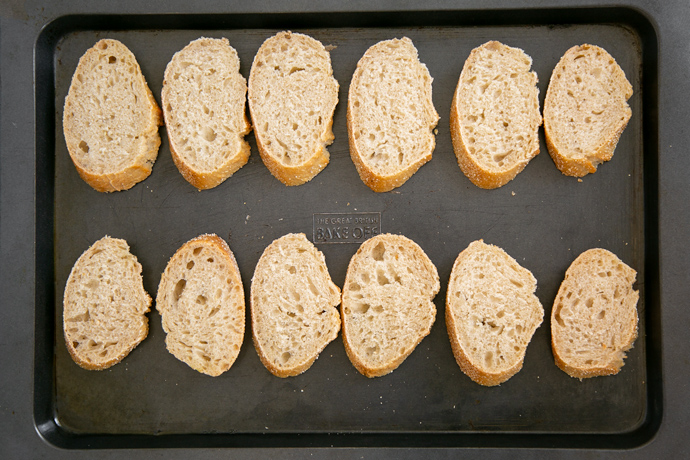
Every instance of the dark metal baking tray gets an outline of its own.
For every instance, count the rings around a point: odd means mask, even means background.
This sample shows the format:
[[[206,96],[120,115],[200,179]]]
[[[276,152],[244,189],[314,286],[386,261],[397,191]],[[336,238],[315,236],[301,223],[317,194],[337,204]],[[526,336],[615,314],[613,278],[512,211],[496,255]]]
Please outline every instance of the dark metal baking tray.
[[[580,9],[294,14],[149,15],[65,16],[47,25],[35,46],[36,122],[36,277],[34,417],[38,432],[50,443],[65,448],[248,446],[473,446],[632,448],[650,441],[661,423],[662,405],[658,235],[657,36],[651,23],[635,10],[626,8],[588,8]],[[252,345],[250,324],[238,359],[230,371],[215,379],[195,372],[166,352],[159,314],[150,313],[150,336],[119,365],[102,372],[84,371],[72,362],[62,341],[61,319],[64,284],[75,259],[93,242],[106,234],[126,239],[142,264],[145,288],[153,297],[167,260],[181,244],[200,233],[214,232],[227,239],[237,258],[247,293],[259,254],[274,239],[290,231],[312,235],[315,214],[380,213],[380,231],[404,234],[419,243],[438,268],[443,287],[436,299],[438,315],[431,333],[394,373],[374,380],[361,376],[347,360],[340,337],[328,346],[308,372],[290,379],[275,378],[262,366]],[[227,37],[240,54],[242,74],[247,77],[255,51],[268,36],[285,29],[307,33],[330,46],[335,78],[340,82],[340,102],[335,112],[330,165],[303,187],[286,187],[271,176],[260,160],[252,134],[250,163],[217,188],[200,193],[182,179],[171,160],[165,129],[161,129],[163,143],[151,177],[128,191],[109,194],[96,193],[78,177],[66,151],[61,126],[63,101],[80,55],[103,36],[121,40],[134,52],[154,94],[159,99],[164,68],[174,53],[198,36]],[[514,181],[495,191],[479,190],[457,168],[447,123],[451,97],[464,62],[473,47],[493,39],[522,48],[533,58],[542,104],[550,74],[561,55],[574,44],[593,43],[608,49],[624,70],[636,91],[630,101],[633,115],[612,160],[581,181],[561,175],[548,156],[542,136],[541,152]],[[433,102],[441,116],[433,160],[395,191],[377,195],[362,184],[349,157],[345,121],[347,88],[357,61],[368,47],[381,39],[410,36],[433,77]],[[537,294],[547,312],[528,349],[523,370],[501,386],[489,389],[475,384],[460,371],[453,358],[443,320],[445,288],[454,259],[471,241],[479,238],[503,248],[539,279]],[[549,313],[565,269],[579,253],[594,246],[610,249],[638,271],[640,335],[619,375],[580,381],[569,377],[554,365],[550,349]],[[341,286],[356,244],[320,244],[335,283]]]

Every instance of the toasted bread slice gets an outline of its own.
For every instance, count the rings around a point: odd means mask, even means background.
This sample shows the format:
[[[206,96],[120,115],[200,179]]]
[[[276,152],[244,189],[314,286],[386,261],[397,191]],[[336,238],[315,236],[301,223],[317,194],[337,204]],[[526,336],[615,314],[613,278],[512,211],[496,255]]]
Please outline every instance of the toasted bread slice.
[[[180,172],[187,181],[199,190],[210,189],[220,184],[247,163],[250,155],[250,147],[243,137],[252,130],[245,112],[245,107],[247,88],[246,81],[240,73],[240,62],[236,50],[230,46],[227,39],[198,38],[176,53],[166,67],[162,92],[162,105],[173,160]]]
[[[424,337],[428,335],[435,320],[436,310],[433,300],[440,288],[437,269],[425,253],[415,242],[401,235],[382,234],[365,241],[350,261],[343,290],[341,309],[343,325],[343,340],[348,357],[359,372],[368,377],[383,376],[395,370],[412,352]]]
[[[454,94],[450,116],[450,128],[453,145],[459,166],[472,183],[481,188],[490,189],[501,187],[517,176],[539,152],[538,129],[542,122],[539,106],[536,72],[530,71],[532,60],[523,50],[510,47],[496,41],[490,41],[473,50],[465,63]]]
[[[156,307],[161,315],[163,328],[166,333],[166,344],[168,351],[181,361],[199,372],[215,377],[228,370],[236,360],[244,338],[245,318],[245,305],[243,285],[235,258],[226,242],[216,235],[207,234],[196,237],[180,247],[170,260],[161,278],[156,299]]]
[[[494,386],[503,383],[521,370],[527,347],[534,333],[543,321],[544,309],[535,294],[537,281],[530,271],[521,266],[502,249],[479,240],[471,243],[457,258],[452,269],[447,292],[446,307],[446,324],[454,355],[461,370],[474,381],[484,386]]]
[[[147,84],[135,57],[127,47],[117,40],[103,39],[98,42],[82,56],[73,76],[64,107],[63,118],[63,129],[67,147],[72,160],[81,178],[97,191],[104,192],[127,190],[150,175],[160,147],[159,126],[163,124],[162,114]]]
[[[636,271],[625,264],[614,254],[604,249],[597,248],[586,251],[576,258],[567,271],[554,302],[551,317],[552,347],[556,365],[569,375],[580,379],[584,378],[617,374],[624,364],[625,352],[631,348],[637,336],[638,313],[636,308],[640,293],[632,288],[636,278]]]
[[[340,327],[340,316],[336,307],[340,302],[340,289],[331,281],[324,256],[302,233],[286,235],[272,242],[264,251],[257,264],[252,280],[250,302],[254,345],[262,362],[271,373],[279,377],[295,376],[309,369],[324,348],[337,337]]]
[[[146,313],[150,311],[151,299],[144,289],[142,277],[142,268],[137,259],[130,251],[126,241],[106,236],[97,241],[80,256],[71,270],[64,292],[63,309],[63,329],[67,348],[74,361],[85,370],[102,370],[110,367],[124,359],[148,334],[148,320]]]
[[[598,164],[610,160],[621,135],[627,125],[632,113],[626,101],[633,95],[633,89],[623,71],[610,54],[600,47],[585,44],[570,48],[559,61],[552,74],[546,96],[544,107],[544,124],[547,147],[554,162],[560,171],[566,175],[580,177],[596,172]]]
[[[300,185],[310,180],[326,167],[330,158],[327,148],[335,139],[332,130],[333,116],[338,100],[339,84],[333,76],[330,55],[322,43],[306,35],[288,32],[281,32],[263,42],[255,57],[250,71],[248,95],[250,111],[258,148],[263,162],[274,176],[286,185]]]
[[[422,165],[431,160],[435,144],[434,129],[439,119],[432,100],[432,79],[426,66],[419,61],[417,50],[408,37],[380,42],[370,47],[359,61],[349,88],[347,118],[350,154],[362,181],[375,192],[389,191],[404,184]]]

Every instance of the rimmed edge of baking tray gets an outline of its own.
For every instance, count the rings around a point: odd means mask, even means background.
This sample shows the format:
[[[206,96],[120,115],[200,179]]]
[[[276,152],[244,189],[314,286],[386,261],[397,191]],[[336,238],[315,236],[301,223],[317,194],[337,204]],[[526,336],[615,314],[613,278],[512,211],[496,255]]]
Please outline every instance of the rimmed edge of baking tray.
[[[215,433],[156,435],[116,435],[74,434],[59,425],[54,405],[55,387],[54,350],[55,340],[54,247],[52,239],[35,238],[36,287],[35,292],[34,421],[37,432],[47,442],[64,449],[119,448],[237,447],[507,447],[626,449],[638,447],[653,440],[662,422],[661,318],[658,203],[658,39],[654,23],[644,12],[630,7],[588,8],[422,11],[240,14],[69,15],[57,18],[45,26],[37,38],[34,50],[36,152],[53,151],[55,146],[54,51],[60,38],[66,33],[78,30],[184,29],[263,28],[283,29],[343,27],[440,26],[540,25],[617,24],[631,28],[639,36],[642,48],[643,145],[645,226],[645,315],[647,338],[647,405],[644,420],[631,431],[609,434],[587,433],[583,434],[504,432],[450,432],[446,431],[315,433]],[[54,234],[54,189],[42,189],[39,195],[38,177],[54,177],[54,157],[36,155],[34,192],[36,235]]]

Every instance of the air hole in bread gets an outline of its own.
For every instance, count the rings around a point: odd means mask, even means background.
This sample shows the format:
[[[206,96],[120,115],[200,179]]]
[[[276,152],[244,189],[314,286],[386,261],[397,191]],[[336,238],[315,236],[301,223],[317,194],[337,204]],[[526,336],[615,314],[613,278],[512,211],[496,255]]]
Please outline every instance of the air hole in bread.
[[[207,298],[203,295],[198,295],[196,299],[196,303],[201,305],[205,305],[207,301]]]
[[[195,248],[193,251],[193,255],[195,255],[195,256],[200,254],[203,248],[203,247],[200,246],[200,247]]]
[[[592,298],[588,298],[586,301],[586,304],[587,308],[592,308],[594,300]]]
[[[212,263],[214,262],[214,258],[208,258],[207,261],[208,263]]]
[[[383,286],[384,285],[390,284],[390,281],[386,276],[382,269],[377,269],[377,280],[378,284]]]
[[[194,261],[192,261],[190,260],[187,264],[186,266],[188,270],[191,270],[194,266],[195,265]]]
[[[383,306],[381,305],[375,305],[372,310],[373,312],[378,314],[383,312]]]
[[[289,361],[291,357],[291,353],[289,352],[286,352],[282,353],[280,358],[282,363],[284,364],[288,362]]]
[[[216,132],[210,127],[205,127],[203,128],[202,129],[201,134],[204,139],[209,142],[213,142],[216,138]]]
[[[383,243],[384,242],[379,242],[373,249],[371,254],[373,259],[379,261],[383,261],[385,252],[385,247]]]
[[[176,284],[174,290],[174,300],[177,301],[179,300],[186,286],[186,280],[184,279],[180,279]]]
[[[292,266],[291,266],[288,268],[288,272],[291,274],[296,274],[296,267]]]
[[[366,303],[356,303],[358,304],[354,304],[353,312],[356,313],[364,314],[370,309],[370,305]]]
[[[83,140],[79,143],[79,147],[84,153],[88,153],[89,152],[89,148],[88,144],[84,141]]]

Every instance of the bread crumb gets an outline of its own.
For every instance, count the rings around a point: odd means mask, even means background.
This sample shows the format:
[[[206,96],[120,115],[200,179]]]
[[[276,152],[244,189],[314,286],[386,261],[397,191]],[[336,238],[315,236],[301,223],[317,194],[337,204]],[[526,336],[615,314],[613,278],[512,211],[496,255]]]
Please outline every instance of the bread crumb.
[[[580,178],[577,179],[579,183],[582,183],[584,181]]]
[[[438,135],[438,129],[434,129],[434,134],[437,135]]]
[[[325,50],[329,52],[337,48],[337,46],[335,45],[330,44],[325,46],[324,45]]]
[[[513,191],[511,191],[511,195],[514,196],[517,194]]]

